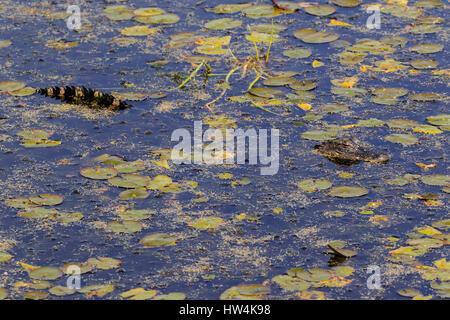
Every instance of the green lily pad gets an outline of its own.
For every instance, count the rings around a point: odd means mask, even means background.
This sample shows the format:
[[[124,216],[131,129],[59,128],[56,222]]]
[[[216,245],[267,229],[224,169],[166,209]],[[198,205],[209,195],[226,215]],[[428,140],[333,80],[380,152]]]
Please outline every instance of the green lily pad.
[[[78,290],[78,292],[83,293],[90,297],[93,295],[95,295],[99,297],[102,297],[111,292],[116,288],[112,285],[89,285],[91,286],[82,287],[82,288]]]
[[[55,286],[51,288],[50,287],[49,291],[52,295],[61,296],[71,295],[75,293],[76,291],[77,290],[64,286]]]
[[[319,16],[326,16],[331,14],[335,12],[337,10],[333,7],[328,5],[312,5],[314,6],[309,6],[305,8],[305,12],[312,15]]]
[[[62,270],[64,274],[70,275],[76,273],[73,271],[79,271],[80,274],[88,273],[88,272],[92,271],[94,267],[93,265],[86,262],[87,263],[68,263],[61,267],[61,271]]]
[[[146,24],[173,24],[179,21],[180,19],[178,15],[174,14],[166,13],[168,14],[163,14],[151,16],[139,16],[135,18],[135,20]]]
[[[3,48],[9,47],[12,43],[10,40],[0,40],[0,49]]]
[[[364,95],[367,93],[367,90],[362,88],[352,88],[336,87],[332,87],[331,90],[332,93],[340,96],[349,97],[356,97]]]
[[[435,101],[437,101],[442,100],[442,96],[438,94],[434,93],[422,93],[420,94],[415,94],[409,97],[410,100],[422,102]]]
[[[0,288],[0,300],[1,300],[5,299],[8,295],[8,291],[4,288]]]
[[[30,278],[40,280],[54,280],[59,278],[63,275],[62,271],[58,268],[52,267],[39,267],[39,268],[31,270],[29,273]]]
[[[48,209],[40,207],[34,207],[30,208],[26,208],[18,212],[18,216],[26,218],[41,219],[47,218],[51,218],[60,213],[59,212],[59,211],[55,209]]]
[[[415,68],[416,69],[432,69],[436,68],[438,64],[436,61],[432,60],[423,59],[419,59],[410,62],[411,66]]]
[[[421,294],[420,293],[418,290],[414,289],[401,289],[396,292],[401,296],[406,297],[414,297]]]
[[[427,117],[427,121],[434,125],[445,126],[450,126],[450,115],[448,114],[441,114],[439,115]]]
[[[147,185],[146,188],[149,190],[157,190],[165,187],[170,185],[173,181],[172,180],[169,176],[157,175],[159,176],[155,176]]]
[[[389,135],[384,138],[387,141],[395,143],[399,143],[403,145],[404,147],[419,143],[419,139],[411,134],[394,133]]]
[[[151,28],[147,25],[143,26],[137,25],[136,26],[126,27],[120,31],[122,35],[127,36],[146,36],[157,33],[159,30],[159,28]],[[145,19],[150,18],[152,17],[139,17],[136,19]]]
[[[26,83],[25,82],[15,81],[3,81],[5,82],[0,82],[0,92],[7,92],[19,90],[25,87],[26,85]]]
[[[122,176],[118,177],[118,176],[110,178],[108,181],[111,185],[118,187],[127,188],[133,189],[141,187],[145,187],[150,181],[150,177],[136,174],[123,174]]]
[[[332,184],[329,180],[325,179],[305,179],[297,183],[297,186],[301,189],[305,191],[311,192],[315,192],[317,190],[324,190],[330,188]]]
[[[259,300],[270,292],[269,288],[263,285],[257,284],[246,284],[242,285],[234,286],[224,291],[220,296],[220,300]]]
[[[256,19],[259,18],[269,18],[274,17],[280,15],[286,11],[278,9],[271,5],[267,5],[265,4],[263,5],[253,5],[242,9],[242,13],[246,15],[248,17]]]
[[[184,293],[180,293],[174,292],[175,293],[171,293],[164,295],[159,295],[155,296],[152,300],[184,300],[186,299],[186,295]]]
[[[441,1],[437,0],[419,0],[414,3],[414,7],[415,6],[419,8],[434,8],[443,6],[443,4]]]
[[[249,90],[249,93],[252,95],[264,98],[274,98],[281,95],[282,93],[282,91],[276,89],[270,88],[253,88]]]
[[[141,8],[134,10],[133,14],[140,16],[153,16],[167,13],[164,11],[166,10],[156,7],[147,7],[145,8]]]
[[[431,125],[420,125],[418,126],[413,128],[413,131],[422,133],[431,134],[439,134],[443,132],[444,131],[442,131],[436,127]]]
[[[5,200],[5,204],[10,207],[17,208],[28,208],[35,207],[37,206],[28,199],[30,198],[19,197],[17,198],[9,199]]]
[[[38,205],[46,205],[48,206],[57,205],[63,202],[63,198],[57,195],[51,194],[42,194],[40,195],[34,196],[30,196],[29,199],[32,202]]]
[[[450,229],[450,219],[444,219],[442,220],[436,221],[431,225],[435,228],[440,229],[446,231]]]
[[[152,298],[156,296],[157,295],[157,291],[155,290],[151,290],[147,291],[142,288],[138,288],[136,289],[132,289],[127,291],[120,294],[121,297],[126,298],[131,298],[128,300],[147,300]]]
[[[295,79],[290,77],[276,76],[277,77],[272,77],[265,80],[264,81],[264,85],[269,86],[284,86],[292,83],[296,81]]]
[[[358,121],[357,125],[361,127],[380,127],[384,126],[385,122],[381,120],[374,118],[370,118],[372,119],[368,119],[360,120]]]
[[[65,224],[72,223],[80,221],[83,217],[83,214],[80,212],[76,212],[64,213],[60,212],[55,216],[53,218],[60,223]]]
[[[358,0],[332,0],[333,4],[337,5],[341,7],[355,7],[359,5],[360,5],[361,2]]]
[[[448,186],[450,183],[450,175],[436,174],[432,174],[434,175],[428,175],[422,176],[421,181],[425,184],[433,186]]]
[[[366,53],[345,51],[336,55],[340,58],[339,62],[343,65],[354,65],[362,62],[368,54]]]
[[[354,251],[346,249],[340,248],[335,247],[330,244],[327,244],[328,248],[335,254],[342,257],[349,258],[355,256],[357,253]]]
[[[146,236],[141,240],[140,241],[141,244],[148,247],[169,246],[176,245],[177,240],[179,240],[179,236],[163,233],[154,233]]]
[[[303,81],[297,81],[290,84],[289,85],[290,88],[297,91],[307,91],[315,89],[317,86],[317,81],[313,80],[305,80]]]
[[[9,92],[12,95],[20,97],[28,96],[32,95],[36,93],[36,89],[30,87],[26,87],[21,89]]]
[[[114,221],[108,223],[108,228],[112,231],[116,233],[122,233],[129,234],[141,231],[143,227],[143,224],[137,221],[133,220],[123,220],[122,222]]]
[[[377,95],[375,96],[380,96],[392,98],[397,98],[406,95],[408,92],[409,91],[403,88],[378,88],[380,89],[376,89],[372,90],[372,94]]]
[[[335,197],[349,198],[350,197],[359,197],[368,194],[368,190],[367,189],[362,187],[346,186],[341,186],[339,187],[334,187],[330,190],[329,195]]]
[[[252,4],[250,3],[245,3],[241,4],[220,4],[213,8],[209,8],[205,10],[220,14],[228,14],[238,12],[248,7],[252,6]]]
[[[294,36],[299,39],[306,43],[318,44],[325,43],[333,42],[339,38],[338,34],[329,33],[325,32],[319,32],[312,29],[302,29],[295,32]]]
[[[302,279],[294,277],[287,275],[279,275],[272,278],[272,281],[276,283],[281,286],[284,290],[289,291],[302,291],[306,290],[311,287],[311,283]]]
[[[204,25],[207,29],[218,30],[223,30],[235,28],[239,27],[242,25],[242,21],[229,18],[221,18],[223,19],[218,19],[210,21]]]
[[[119,215],[122,219],[127,220],[143,220],[151,218],[152,216],[156,214],[156,211],[152,210],[144,209],[142,210],[129,210],[124,212],[120,212]]]
[[[216,217],[202,217],[197,219],[193,221],[188,223],[188,225],[196,229],[204,230],[211,229],[215,229],[227,223],[222,218]]]
[[[104,270],[115,269],[113,268],[118,268],[122,263],[121,261],[113,258],[105,257],[100,257],[96,258],[89,258],[87,262],[87,264],[88,264],[98,269]]]
[[[442,30],[443,29],[439,26],[433,24],[423,23],[424,24],[420,24],[412,26],[408,31],[411,33],[416,34],[425,34],[436,33]]]
[[[124,200],[137,199],[144,199],[148,197],[149,196],[149,192],[144,189],[130,189],[125,191],[124,191],[119,194],[120,199]]]
[[[108,154],[104,154],[102,155],[97,157],[92,160],[96,161],[101,162],[105,164],[113,165],[117,165],[121,164],[125,162],[125,160],[117,156],[112,156]]]
[[[12,255],[11,255],[6,252],[4,252],[0,251],[0,262],[2,262],[10,260],[12,257]]]
[[[443,50],[444,46],[440,44],[420,44],[410,48],[409,50],[412,51],[422,54],[428,54],[435,53],[439,52]]]
[[[320,141],[324,141],[333,139],[337,134],[336,132],[327,131],[319,130],[310,130],[312,131],[307,131],[301,134],[301,137],[308,140]]]
[[[349,108],[347,105],[338,103],[330,103],[320,107],[320,109],[326,112],[331,113],[337,113],[344,112],[349,110]]]
[[[304,48],[293,48],[295,49],[290,49],[283,51],[283,55],[292,58],[298,58],[298,59],[302,58],[306,58],[310,56],[311,56],[312,53],[311,50]]]
[[[104,180],[109,179],[116,176],[118,173],[116,169],[112,167],[101,167],[95,166],[97,167],[90,167],[81,169],[80,172],[81,175],[87,178],[100,180]]]
[[[23,294],[23,298],[27,300],[43,300],[47,299],[49,295],[47,292],[41,291],[28,291]]]

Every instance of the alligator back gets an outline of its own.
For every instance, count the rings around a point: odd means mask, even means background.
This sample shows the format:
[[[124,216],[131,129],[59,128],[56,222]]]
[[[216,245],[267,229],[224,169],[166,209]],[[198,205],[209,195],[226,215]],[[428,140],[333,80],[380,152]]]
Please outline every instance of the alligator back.
[[[44,88],[36,90],[37,93],[60,100],[63,102],[71,104],[84,105],[92,108],[103,109],[107,109],[115,111],[122,110],[126,108],[132,107],[132,106],[123,101],[122,101],[107,93],[92,89],[83,87],[66,86],[62,87],[56,87]]]

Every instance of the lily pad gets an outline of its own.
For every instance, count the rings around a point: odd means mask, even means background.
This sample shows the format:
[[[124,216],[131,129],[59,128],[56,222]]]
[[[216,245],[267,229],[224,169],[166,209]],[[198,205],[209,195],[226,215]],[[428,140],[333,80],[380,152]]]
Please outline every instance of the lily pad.
[[[438,64],[436,61],[432,60],[422,59],[418,59],[420,60],[415,60],[410,62],[411,66],[415,68],[416,69],[432,69],[436,68]]]
[[[225,224],[225,222],[222,218],[216,217],[203,217],[196,219],[193,221],[188,223],[188,225],[196,229],[204,230],[209,229],[215,229]]]
[[[333,139],[337,134],[336,132],[327,131],[319,130],[310,130],[312,131],[307,131],[301,134],[301,137],[308,140],[320,141],[324,141]]]
[[[415,144],[417,144],[419,141],[417,137],[413,135],[407,134],[392,134],[390,135],[385,137],[385,140],[390,141],[388,142],[399,143],[403,145],[403,146],[407,146]]]
[[[428,54],[435,53],[439,52],[443,50],[443,45],[439,44],[420,44],[410,48],[409,50],[412,51],[422,54]]]
[[[127,27],[121,30],[121,34],[125,36],[146,36],[157,33],[160,30],[157,28],[149,28],[149,26],[130,26],[132,27]]]
[[[297,186],[301,189],[305,191],[314,192],[317,190],[324,190],[330,188],[332,184],[329,180],[325,179],[306,179],[297,183]]]
[[[80,172],[81,175],[87,178],[99,180],[104,180],[109,179],[116,176],[118,173],[116,169],[112,167],[101,167],[95,166],[97,167],[90,167],[81,169]]]
[[[23,294],[23,298],[27,300],[43,300],[47,299],[49,295],[47,292],[41,291],[28,291]]]
[[[435,186],[445,186],[450,185],[450,175],[436,174],[432,174],[434,175],[428,175],[422,176],[421,181],[425,184]]]
[[[282,93],[282,91],[276,89],[270,88],[253,88],[249,90],[249,93],[255,96],[261,97],[264,98],[274,98],[281,95]]]
[[[118,177],[118,176],[108,179],[108,182],[112,185],[117,187],[128,188],[133,189],[146,186],[150,181],[150,177],[136,174],[123,174],[122,176]]]
[[[427,121],[434,125],[445,126],[450,126],[450,115],[448,114],[441,114],[439,115],[427,117]]]
[[[39,268],[31,270],[29,273],[30,278],[40,280],[54,280],[60,278],[63,274],[63,273],[59,268],[51,267],[39,267]]]
[[[325,32],[319,32],[312,29],[303,29],[295,32],[294,35],[297,38],[301,39],[303,42],[308,43],[317,44],[333,42],[339,38],[338,34],[329,33]]]
[[[15,81],[3,81],[5,82],[0,82],[0,92],[9,92],[19,90],[25,87],[26,85],[26,83],[25,82]]]
[[[51,194],[42,194],[40,195],[34,196],[30,196],[29,199],[32,202],[38,205],[46,205],[48,206],[57,205],[63,202],[63,198],[57,195]]]
[[[246,284],[242,285],[234,286],[224,291],[220,296],[220,300],[259,300],[270,292],[269,288],[263,285],[257,284]]]
[[[119,215],[122,219],[127,220],[143,220],[151,218],[152,216],[156,214],[156,212],[155,211],[146,209],[138,210],[132,209],[134,210],[129,210],[124,212],[120,212]]]
[[[179,240],[179,237],[174,235],[163,233],[154,233],[144,237],[140,242],[142,244],[147,247],[169,246],[176,245],[177,240]]]
[[[153,16],[162,14],[166,13],[165,10],[162,9],[157,7],[147,7],[145,8],[141,8],[134,10],[133,14],[140,16]]]
[[[394,120],[389,120],[386,122],[387,124],[390,128],[401,129],[411,129],[419,125],[420,124],[413,120],[401,119],[392,119]]]
[[[124,200],[137,199],[144,199],[148,197],[149,196],[149,192],[144,189],[130,189],[125,191],[124,191],[119,194],[120,199]]]
[[[360,5],[361,2],[358,0],[332,0],[333,4],[337,5],[341,7],[355,7],[359,5]]]
[[[0,300],[1,300],[5,299],[8,295],[8,291],[4,288],[0,288]]]
[[[319,16],[326,16],[331,14],[335,12],[336,10],[333,6],[327,5],[312,5],[314,6],[309,6],[305,8],[305,12],[312,15]]]
[[[290,49],[283,51],[283,55],[292,58],[306,58],[310,56],[311,56],[312,53],[311,50],[304,48],[293,48],[295,49]]]
[[[415,94],[409,97],[410,100],[422,102],[435,101],[437,101],[442,100],[442,96],[438,94],[434,93],[422,93],[420,94]]]
[[[223,19],[218,19],[210,21],[204,25],[207,29],[218,30],[223,30],[235,28],[239,27],[242,25],[242,21],[229,18],[221,18]]]
[[[339,187],[334,187],[330,190],[329,195],[335,197],[349,198],[350,197],[359,197],[368,194],[368,190],[367,189],[362,187],[348,186],[341,186]]]
[[[77,291],[74,289],[72,289],[66,286],[55,286],[51,288],[50,287],[49,292],[52,294],[58,296],[62,296],[71,295],[75,293]]]
[[[122,222],[114,221],[108,223],[108,228],[112,231],[116,233],[122,233],[129,234],[141,231],[143,227],[143,224],[137,221],[131,220],[123,220]]]
[[[167,14],[163,14],[151,16],[140,16],[135,18],[135,20],[146,24],[172,24],[177,23],[180,19],[178,15],[174,14],[166,13]]]
[[[276,283],[281,286],[284,290],[289,291],[302,291],[306,290],[311,287],[311,283],[302,279],[294,277],[287,275],[279,275],[272,278],[272,281]]]
[[[89,258],[87,262],[87,264],[88,264],[98,269],[104,270],[115,269],[113,268],[118,268],[122,263],[121,261],[113,258],[105,257],[100,257],[96,258]]]
[[[4,252],[0,251],[0,262],[2,262],[10,260],[12,257],[12,255],[11,255],[6,252]]]

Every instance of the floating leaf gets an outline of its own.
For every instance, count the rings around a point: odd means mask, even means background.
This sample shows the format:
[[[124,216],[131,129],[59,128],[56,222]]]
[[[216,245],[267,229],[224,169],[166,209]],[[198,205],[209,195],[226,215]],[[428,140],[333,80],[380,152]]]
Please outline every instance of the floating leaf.
[[[0,300],[1,300],[5,299],[8,295],[8,291],[4,288],[0,288]]]
[[[0,40],[0,49],[8,47],[13,43],[9,40]]]
[[[337,134],[336,132],[327,131],[317,130],[313,130],[311,131],[307,131],[301,134],[301,137],[308,140],[320,141],[324,141],[333,139]]]
[[[135,18],[135,20],[146,24],[172,24],[177,23],[180,19],[178,15],[174,14],[173,14],[168,13],[164,14],[149,16],[139,16]]]
[[[42,300],[47,299],[49,295],[47,292],[39,291],[28,291],[23,294],[23,298],[29,300]]]
[[[53,49],[59,50],[63,50],[70,49],[70,48],[78,46],[79,43],[77,41],[71,42],[69,42],[63,39],[59,39],[61,40],[51,40],[46,43],[46,46]]]
[[[223,19],[218,19],[210,21],[204,25],[206,28],[214,30],[223,30],[230,29],[238,27],[242,25],[242,21],[229,18],[221,18]]]
[[[302,279],[294,277],[287,275],[279,275],[272,278],[272,281],[276,283],[281,286],[284,290],[291,291],[303,291],[308,289],[311,285],[311,283]]]
[[[77,291],[74,289],[72,289],[66,286],[55,286],[51,288],[50,287],[49,292],[54,295],[59,296],[71,295],[75,293]]]
[[[425,184],[435,186],[446,186],[450,184],[450,175],[434,174],[432,175],[426,175],[421,177],[421,181]]]
[[[420,94],[414,94],[408,98],[414,101],[426,102],[429,101],[437,101],[442,100],[442,96],[438,94],[434,93],[424,93]]]
[[[28,199],[30,198],[19,197],[17,198],[9,199],[5,200],[5,204],[8,206],[15,208],[28,208],[35,207],[37,206]]]
[[[167,176],[159,175],[157,176],[156,176],[147,184],[146,188],[149,190],[156,190],[160,189],[169,185],[173,182],[171,178]]]
[[[119,194],[120,199],[124,200],[137,199],[144,199],[148,197],[149,196],[149,192],[148,192],[144,189],[131,189],[124,191]]]
[[[254,31],[271,34],[273,30],[273,33],[279,33],[287,29],[287,27],[283,25],[277,24],[259,24],[257,25],[249,27]]]
[[[394,120],[389,120],[386,122],[387,124],[390,128],[401,129],[411,129],[414,127],[420,125],[416,121],[404,119],[392,119]]]
[[[145,236],[140,242],[140,243],[147,247],[169,246],[176,245],[176,241],[180,238],[177,236],[164,233],[155,233]]]
[[[349,258],[355,256],[357,253],[355,251],[339,248],[336,247],[331,245],[332,244],[327,244],[328,248],[335,254],[342,257],[347,258]]]
[[[23,89],[26,85],[26,83],[25,82],[15,81],[3,81],[5,82],[0,82],[0,92],[9,92],[18,90]]]
[[[108,228],[112,231],[116,233],[124,233],[129,234],[141,231],[144,225],[137,221],[131,220],[123,220],[122,222],[114,221],[108,223]]]
[[[354,7],[358,6],[361,2],[358,0],[332,0],[333,3],[339,6],[344,7]]]
[[[265,80],[264,81],[264,85],[269,86],[284,86],[292,83],[296,81],[295,79],[290,77],[276,76],[277,77],[272,77]]]
[[[100,257],[96,258],[89,258],[87,262],[87,264],[88,264],[96,268],[104,270],[110,270],[108,269],[118,268],[122,263],[121,261],[113,258],[103,257]]]
[[[309,6],[305,8],[305,12],[312,15],[319,16],[326,16],[331,14],[335,12],[337,10],[333,7],[328,5],[312,5],[314,6]]]
[[[63,275],[62,271],[58,268],[52,267],[40,267],[38,268],[30,271],[29,274],[30,278],[40,280],[53,280],[57,279]]]
[[[334,187],[330,190],[329,195],[335,197],[340,197],[344,198],[353,197],[357,197],[362,196],[368,194],[368,190],[367,189],[362,187],[346,186],[341,186],[339,187]]]
[[[49,205],[47,206],[55,205],[59,204],[63,202],[63,198],[57,195],[51,194],[40,194],[42,195],[34,196],[30,196],[29,199],[32,202],[38,205]]]
[[[18,212],[18,216],[26,218],[42,219],[47,218],[51,218],[60,213],[55,209],[48,209],[40,207],[34,207],[36,208],[31,207],[33,208],[25,208],[25,209]]]
[[[340,37],[339,36],[338,34],[329,33],[325,32],[318,32],[312,29],[303,29],[296,31],[294,34],[295,37],[300,39],[304,42],[307,43],[318,44],[331,42],[336,40]]]
[[[122,298],[131,298],[128,300],[147,300],[152,298],[156,296],[157,292],[156,290],[152,290],[146,291],[145,289],[141,288],[135,288],[137,289],[132,289],[127,291],[120,294]]]
[[[418,290],[414,289],[401,289],[396,292],[401,296],[406,297],[414,297],[421,294],[420,293]]]
[[[314,192],[317,190],[324,190],[330,188],[332,184],[329,180],[325,179],[306,179],[297,183],[297,186],[301,189],[305,191]]]
[[[187,296],[183,293],[168,293],[170,294],[163,295],[159,295],[155,296],[152,300],[184,300],[186,297]]]
[[[450,115],[448,114],[442,114],[435,116],[431,116],[427,118],[427,121],[431,123],[431,124],[443,126],[450,126]]]
[[[274,98],[282,94],[282,91],[276,89],[270,88],[253,88],[249,90],[249,93],[255,96],[261,97],[264,98]]]
[[[8,260],[12,258],[12,255],[11,255],[6,252],[4,252],[0,251],[0,262],[8,261]]]
[[[269,288],[263,285],[255,284],[246,284],[244,285],[234,286],[224,291],[220,296],[220,300],[259,300],[270,292]]]
[[[140,16],[153,16],[163,14],[165,13],[165,10],[162,9],[157,7],[148,7],[146,8],[141,8],[134,10],[134,14]]]
[[[109,179],[116,176],[118,173],[116,169],[112,167],[101,167],[95,166],[97,167],[90,167],[81,169],[80,172],[81,175],[87,178],[93,179],[104,180]]]
[[[89,285],[91,286],[82,287],[82,288],[78,290],[78,292],[83,293],[84,293],[89,297],[91,297],[95,295],[99,297],[102,297],[109,293],[113,291],[115,287],[112,285]]]
[[[412,51],[422,54],[426,54],[435,53],[439,52],[443,50],[443,45],[437,44],[421,44],[410,48],[409,50]]]
[[[143,220],[151,218],[152,215],[156,214],[156,212],[152,210],[144,209],[142,210],[129,210],[124,212],[120,212],[119,215],[122,219],[127,220]]]
[[[209,229],[215,229],[225,224],[225,222],[222,218],[216,217],[202,217],[188,223],[188,225],[196,229],[204,230]]]
[[[134,188],[145,187],[150,181],[150,177],[136,174],[124,174],[120,177],[113,177],[109,179],[108,180],[109,183],[114,186],[118,187],[136,189]]]
[[[436,68],[438,64],[436,61],[432,60],[422,59],[418,59],[420,60],[415,60],[410,62],[411,66],[415,68],[416,69],[432,69]]]
[[[419,142],[418,138],[413,135],[407,134],[392,134],[387,136],[386,135],[385,140],[386,140],[393,143],[399,143],[403,145],[403,146],[407,146],[411,145],[416,144]]]
[[[205,9],[208,11],[221,14],[229,13],[233,13],[238,12],[244,9],[245,8],[252,6],[252,4],[250,3],[246,3],[242,4],[220,4],[214,8]]]
[[[438,134],[444,132],[434,126],[430,125],[421,125],[416,127],[415,128],[414,126],[413,131],[418,132],[429,134]]]
[[[149,28],[149,26],[133,26],[131,27],[127,27],[121,30],[121,34],[127,36],[145,36],[153,34],[159,31],[159,29],[157,28]]]
[[[313,80],[305,80],[303,81],[296,81],[292,83],[289,84],[289,87],[294,90],[307,91],[311,90],[317,87],[317,81]]]

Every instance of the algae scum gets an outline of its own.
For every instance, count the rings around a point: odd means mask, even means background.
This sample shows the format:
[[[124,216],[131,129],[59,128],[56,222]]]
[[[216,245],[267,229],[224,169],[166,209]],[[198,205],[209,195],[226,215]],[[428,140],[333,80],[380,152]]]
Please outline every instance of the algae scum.
[[[67,20],[72,18],[65,1],[1,1],[0,6],[0,179],[1,196],[0,235],[0,299],[426,299],[447,299],[450,293],[449,216],[448,131],[450,127],[448,104],[448,3],[436,0],[407,1],[403,0],[379,1],[380,28],[368,29],[366,22],[377,10],[357,0],[336,0],[316,3],[278,1],[286,10],[275,8],[271,1],[80,1],[81,24],[78,30],[68,30]],[[202,121],[204,129],[279,129],[279,169],[276,175],[261,176],[259,164],[176,164],[171,158],[171,132],[182,127],[193,131],[194,121]],[[350,137],[369,146],[352,165],[330,162],[336,152],[314,147]],[[72,88],[66,92],[90,96],[56,100],[36,93],[40,88]],[[81,289],[71,289],[65,285],[73,269],[81,272]],[[108,107],[125,101],[131,108],[104,108],[97,98],[101,91],[108,99]]]

